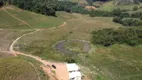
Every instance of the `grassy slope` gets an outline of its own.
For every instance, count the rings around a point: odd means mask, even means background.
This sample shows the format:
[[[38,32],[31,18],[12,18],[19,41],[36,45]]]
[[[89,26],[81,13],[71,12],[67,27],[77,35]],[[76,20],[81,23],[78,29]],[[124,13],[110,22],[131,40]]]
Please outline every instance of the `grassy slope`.
[[[82,60],[80,62],[83,64],[89,67],[91,71],[90,74],[88,73],[89,76],[92,72],[93,74],[93,76],[91,76],[93,80],[97,79],[98,80],[141,80],[142,78],[142,53],[142,46],[130,47],[131,46],[121,45],[114,45],[110,47],[104,47],[100,46],[94,47],[92,48],[96,50],[95,51],[90,53],[88,57],[88,55],[85,55],[85,57],[80,57]],[[83,63],[81,62],[83,61]]]
[[[85,1],[87,0],[69,0],[72,2],[80,3],[85,4],[89,4]]]
[[[38,14],[31,12],[23,10],[20,9],[13,6],[9,6],[5,7],[6,10],[13,15],[18,18],[22,20],[23,21],[24,21],[34,28],[48,28],[58,26],[62,24],[66,19],[67,18],[65,18],[61,16],[60,17],[60,12],[57,12],[57,17],[50,16],[46,16],[44,15]],[[16,19],[12,17],[1,8],[0,11],[0,28],[7,29],[29,29],[29,27],[25,24],[23,22],[19,21]],[[62,11],[61,13],[63,13]]]
[[[6,59],[0,59],[0,76],[1,80],[38,80],[37,77],[37,75],[33,67],[27,62],[23,60],[16,58],[8,58]]]
[[[106,48],[107,47],[102,47],[98,46],[94,47],[90,50],[90,54],[85,54],[81,55],[77,58],[76,59],[77,63],[82,64],[80,65],[85,66],[87,67],[83,67],[82,71],[89,75],[90,79],[91,78],[94,80],[135,80],[133,79],[141,80],[141,66],[142,68],[141,62],[142,62],[141,58],[142,46],[132,47],[124,45],[114,45],[114,46]],[[75,19],[67,22],[69,23],[64,27],[54,29],[49,31],[45,30],[41,31],[31,35],[23,37],[18,43],[19,44],[24,46],[19,48],[21,49],[20,50],[25,52],[29,54],[37,55],[42,57],[42,58],[55,60],[59,61],[64,61],[66,57],[53,49],[51,46],[57,42],[61,40],[68,39],[79,39],[90,40],[91,37],[90,32],[93,30],[95,30],[103,28],[115,28],[122,27],[121,25],[113,23],[112,20],[112,18],[89,18],[85,16],[80,16],[78,15],[77,16],[79,16],[78,19]],[[40,35],[44,35],[43,37]],[[73,15],[76,16],[76,15],[76,14]]]
[[[13,55],[9,53],[4,52],[0,52],[0,58],[3,58],[12,57]]]
[[[7,28],[10,29],[13,28],[17,28],[15,29],[20,28],[27,28],[26,25],[25,25],[21,22],[15,19],[8,14],[2,9],[0,9],[0,28],[5,28],[3,29]]]
[[[9,51],[9,48],[12,42],[18,37],[25,33],[29,32],[31,30],[0,30],[0,37],[1,35],[0,42],[0,51]]]
[[[68,21],[67,25],[63,27],[54,29],[49,31],[50,30],[46,30],[40,31],[31,35],[26,36],[24,37],[18,42],[17,46],[21,48],[19,49],[27,53],[36,55],[46,58],[50,59],[63,60],[64,58],[59,54],[57,55],[51,46],[57,42],[65,39],[77,39],[86,40],[90,40],[91,37],[90,32],[93,30],[104,28],[117,28],[122,26],[117,24],[116,24],[112,22],[111,21],[112,18],[90,18],[83,16],[85,17],[81,16],[83,17],[80,16],[81,18]],[[23,46],[22,47],[18,46],[19,45]],[[71,34],[69,33],[72,32]],[[45,36],[42,36],[43,35]]]
[[[142,6],[142,4],[138,5],[117,5],[113,4],[113,1],[109,1],[111,2],[107,2],[100,6],[99,10],[110,11],[114,9],[121,8],[119,9],[123,9],[132,10],[134,6],[138,6],[138,7]]]
[[[11,9],[7,8],[6,10],[11,13],[11,14],[24,21],[30,25],[34,28],[48,28],[57,26],[62,24],[65,20],[64,18],[59,17],[47,16],[39,14],[38,14],[31,12],[19,9],[20,8],[12,7],[14,9]]]

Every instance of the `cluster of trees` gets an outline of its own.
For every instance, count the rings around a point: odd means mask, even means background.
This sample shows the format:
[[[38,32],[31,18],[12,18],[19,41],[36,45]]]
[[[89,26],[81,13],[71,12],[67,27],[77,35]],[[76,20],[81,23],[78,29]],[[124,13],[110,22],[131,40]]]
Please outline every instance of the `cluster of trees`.
[[[75,5],[77,6],[73,6],[71,10],[72,13],[79,13],[84,14],[88,14],[88,10],[86,10],[83,6]]]
[[[0,3],[0,7],[3,6],[3,2],[1,0]]]
[[[131,4],[140,4],[138,3],[142,2],[142,0],[114,0],[114,3],[118,5],[122,5]]]
[[[116,17],[114,17],[113,22],[119,23],[123,25],[124,26],[142,26],[142,20],[135,19],[129,18]]]
[[[122,10],[118,8],[119,9],[115,9],[111,11],[104,11],[96,10],[88,11],[88,13],[90,16],[91,17],[101,16],[102,17],[115,17],[115,16],[129,18],[138,18],[142,17],[142,12],[129,13],[125,11],[128,11],[126,10]]]
[[[142,29],[132,28],[121,28],[116,30],[114,29],[104,29],[96,31],[93,31],[92,34],[92,43],[96,45],[97,44],[105,46],[110,46],[114,44],[127,44],[133,46],[142,44]]]
[[[57,1],[56,4],[55,10],[58,11],[62,11],[71,12],[73,7],[77,5],[77,3],[75,3],[67,1]],[[55,3],[54,2],[54,4],[55,4]]]
[[[0,0],[0,5],[1,7],[4,3],[8,3],[16,6],[22,9],[35,12],[38,13],[42,13],[40,14],[55,16],[56,15],[56,11],[62,11],[71,12],[73,6],[77,5],[77,3],[69,2],[70,1],[65,1],[51,0]]]

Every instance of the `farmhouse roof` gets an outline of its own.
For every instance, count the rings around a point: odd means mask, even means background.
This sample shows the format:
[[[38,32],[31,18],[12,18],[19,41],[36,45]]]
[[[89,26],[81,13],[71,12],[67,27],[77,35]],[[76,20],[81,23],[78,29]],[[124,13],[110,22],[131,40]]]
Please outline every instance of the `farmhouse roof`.
[[[73,71],[77,71],[81,69],[74,63],[71,64],[67,64],[67,68],[68,72]]]
[[[73,72],[69,73],[69,77],[70,79],[73,78],[80,78],[77,80],[81,80],[81,74],[78,70],[77,72]]]

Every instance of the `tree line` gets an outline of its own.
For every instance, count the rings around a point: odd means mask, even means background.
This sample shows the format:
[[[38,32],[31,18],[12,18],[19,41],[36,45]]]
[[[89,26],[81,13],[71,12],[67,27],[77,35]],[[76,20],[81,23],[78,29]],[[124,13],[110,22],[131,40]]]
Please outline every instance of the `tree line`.
[[[0,0],[0,6],[2,6],[7,3],[10,4],[14,5],[22,9],[35,12],[38,13],[40,13],[46,15],[56,16],[56,11],[64,11],[71,12],[71,8],[76,5],[77,5],[77,3],[69,2],[70,1],[65,1],[51,0]]]
[[[105,46],[110,46],[114,44],[125,44],[129,45],[134,46],[142,44],[142,29],[136,28],[118,28],[120,29],[115,30],[117,29],[102,29],[97,31],[93,31],[92,34],[92,40],[91,42],[96,45],[97,44]]]
[[[138,20],[140,19],[127,18],[118,17],[114,17],[113,20],[113,22],[119,23],[123,25],[124,26],[142,26],[142,19]]]

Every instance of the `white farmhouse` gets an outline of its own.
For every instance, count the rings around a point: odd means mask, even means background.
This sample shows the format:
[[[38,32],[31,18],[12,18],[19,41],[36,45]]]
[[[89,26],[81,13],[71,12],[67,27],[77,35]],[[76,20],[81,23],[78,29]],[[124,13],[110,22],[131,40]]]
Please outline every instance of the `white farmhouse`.
[[[74,63],[70,64],[66,64],[69,75],[69,80],[82,80],[81,77],[82,79],[81,71],[80,73],[80,68]]]

